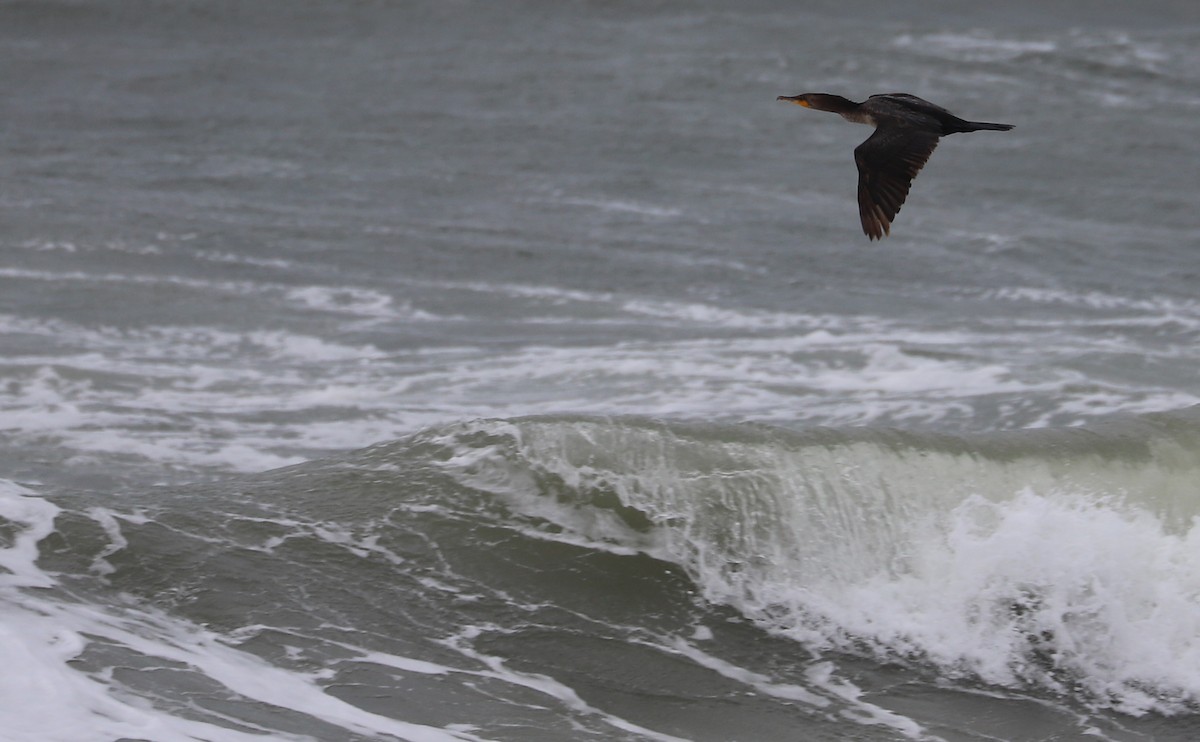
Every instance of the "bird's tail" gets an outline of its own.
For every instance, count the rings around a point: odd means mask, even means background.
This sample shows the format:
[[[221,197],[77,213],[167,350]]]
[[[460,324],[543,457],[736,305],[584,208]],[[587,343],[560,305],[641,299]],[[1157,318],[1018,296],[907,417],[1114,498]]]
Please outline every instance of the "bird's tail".
[[[1013,129],[1015,125],[983,122],[977,122],[963,121],[964,128],[960,131],[967,132],[985,130],[1007,131]]]

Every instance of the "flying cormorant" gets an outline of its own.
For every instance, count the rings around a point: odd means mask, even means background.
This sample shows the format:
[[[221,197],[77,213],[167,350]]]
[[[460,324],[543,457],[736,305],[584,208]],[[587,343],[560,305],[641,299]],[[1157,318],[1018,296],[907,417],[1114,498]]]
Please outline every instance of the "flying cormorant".
[[[877,94],[858,104],[841,96],[822,93],[808,93],[776,98],[808,108],[837,113],[848,121],[875,126],[875,132],[854,150],[859,175],[858,199],[861,222],[865,233],[872,241],[890,233],[890,224],[906,199],[912,182],[934,150],[940,137],[956,133],[983,130],[1009,131],[1013,125],[967,121],[957,117],[947,110],[913,95],[905,93]]]

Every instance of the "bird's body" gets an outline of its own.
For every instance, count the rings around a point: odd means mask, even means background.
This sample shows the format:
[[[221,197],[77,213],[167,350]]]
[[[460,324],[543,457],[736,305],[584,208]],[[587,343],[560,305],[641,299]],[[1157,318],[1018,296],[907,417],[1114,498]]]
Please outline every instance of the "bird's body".
[[[872,95],[863,103],[856,103],[840,96],[821,93],[811,93],[777,98],[809,108],[837,113],[847,121],[875,126],[875,132],[854,151],[859,174],[858,197],[860,216],[864,232],[872,241],[890,233],[891,223],[905,201],[912,182],[936,147],[940,137],[956,133],[984,130],[1010,130],[1012,125],[967,121],[934,104],[910,94],[900,93]]]

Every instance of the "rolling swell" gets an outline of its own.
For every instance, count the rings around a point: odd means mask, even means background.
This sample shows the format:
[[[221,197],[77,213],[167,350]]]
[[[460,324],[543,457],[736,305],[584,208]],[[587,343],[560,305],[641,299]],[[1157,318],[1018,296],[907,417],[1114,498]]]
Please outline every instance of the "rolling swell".
[[[953,436],[887,429],[819,429],[795,432],[766,427],[663,423],[638,419],[542,418],[478,422],[430,434],[451,449],[442,466],[468,487],[496,494],[517,512],[550,522],[564,533],[607,548],[640,550],[684,568],[709,601],[729,605],[761,625],[817,651],[835,650],[912,663],[948,677],[1071,695],[1091,704],[1132,713],[1194,711],[1200,694],[1200,610],[1200,570],[1193,557],[1200,543],[1192,522],[1200,509],[1200,413],[1193,409],[1112,420],[1086,427]]]
[[[905,691],[890,692],[896,665],[925,692],[949,695],[984,683],[1010,703],[1051,694],[1093,707],[1143,716],[1152,735],[1171,716],[1200,708],[1200,581],[1193,487],[1200,464],[1200,426],[1195,409],[1080,427],[958,437],[881,428],[786,430],[764,426],[669,423],[636,418],[546,417],[461,422],[340,456],[215,484],[132,493],[120,500],[82,493],[37,499],[23,490],[0,494],[0,613],[43,648],[36,668],[88,699],[67,721],[72,728],[100,724],[110,738],[135,736],[136,724],[171,721],[185,707],[194,735],[270,717],[274,726],[323,739],[527,739],[532,729],[571,739],[644,738],[656,730],[687,739],[783,739],[802,724],[806,739],[843,739],[845,718],[881,730],[878,739],[925,738],[921,723],[890,711],[905,704]],[[476,732],[446,727],[439,710],[450,708]],[[860,657],[883,662],[865,675],[853,668]],[[994,738],[1025,738],[1016,720]],[[643,704],[669,686],[671,704]],[[1079,731],[1066,711],[1055,728]]]

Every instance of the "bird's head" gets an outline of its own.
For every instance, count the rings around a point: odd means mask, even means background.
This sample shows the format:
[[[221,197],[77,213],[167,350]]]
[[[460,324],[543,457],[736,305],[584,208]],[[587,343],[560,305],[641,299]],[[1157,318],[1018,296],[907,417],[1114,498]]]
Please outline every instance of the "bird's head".
[[[831,112],[842,114],[853,111],[859,105],[841,96],[825,93],[806,93],[793,96],[778,96],[777,99],[815,110]]]
[[[785,96],[781,95],[777,97],[777,100],[789,102],[798,105],[808,108],[812,106],[811,102],[809,100],[810,94],[801,94],[793,96]]]

